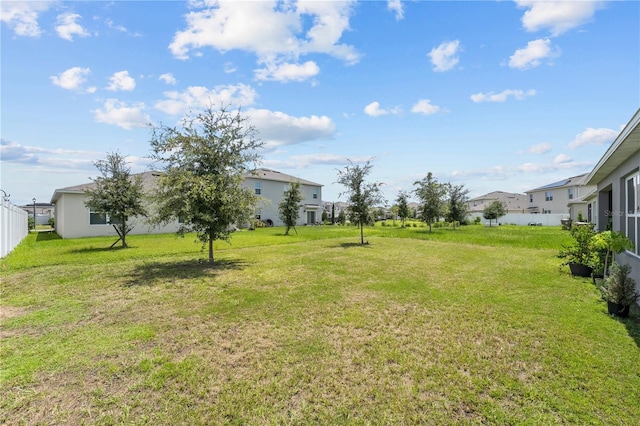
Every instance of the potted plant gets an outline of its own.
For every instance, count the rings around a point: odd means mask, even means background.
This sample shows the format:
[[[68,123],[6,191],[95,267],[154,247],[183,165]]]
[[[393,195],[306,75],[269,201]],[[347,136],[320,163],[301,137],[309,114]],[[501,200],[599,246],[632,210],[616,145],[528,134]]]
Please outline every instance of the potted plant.
[[[635,290],[635,281],[629,275],[632,268],[627,264],[621,265],[614,261],[611,266],[611,270],[609,276],[605,279],[604,283],[600,288],[604,300],[607,301],[609,313],[621,317],[628,317],[631,304],[636,302],[640,298],[640,294]]]
[[[607,230],[594,235],[591,240],[592,249],[594,253],[590,265],[593,269],[595,274],[601,274],[602,277],[607,277],[610,263],[615,260],[615,255],[627,250],[634,250],[633,242],[623,233]]]
[[[593,270],[590,265],[593,264],[593,258],[594,254],[591,240],[595,233],[593,229],[593,224],[575,224],[570,230],[573,241],[570,246],[566,246],[559,252],[558,257],[566,260],[560,266],[569,265],[571,272],[574,276],[590,277]]]

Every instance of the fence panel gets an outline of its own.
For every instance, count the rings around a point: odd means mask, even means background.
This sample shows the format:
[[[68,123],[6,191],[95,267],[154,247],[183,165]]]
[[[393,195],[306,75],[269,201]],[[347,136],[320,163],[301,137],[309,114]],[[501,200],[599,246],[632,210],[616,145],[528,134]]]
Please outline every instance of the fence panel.
[[[28,234],[28,213],[18,207],[13,205],[8,201],[2,200],[0,208],[0,257],[4,257],[12,251]]]

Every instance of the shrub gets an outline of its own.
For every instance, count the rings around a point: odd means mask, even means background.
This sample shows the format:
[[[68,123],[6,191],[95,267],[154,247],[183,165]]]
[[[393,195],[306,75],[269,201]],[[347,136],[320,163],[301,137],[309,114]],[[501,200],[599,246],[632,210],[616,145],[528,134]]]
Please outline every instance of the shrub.
[[[630,305],[640,298],[640,294],[635,289],[635,282],[629,275],[632,269],[628,264],[620,265],[616,262],[613,262],[611,266],[611,275],[605,280],[603,285],[600,289],[602,293],[603,299],[609,302],[626,306]]]

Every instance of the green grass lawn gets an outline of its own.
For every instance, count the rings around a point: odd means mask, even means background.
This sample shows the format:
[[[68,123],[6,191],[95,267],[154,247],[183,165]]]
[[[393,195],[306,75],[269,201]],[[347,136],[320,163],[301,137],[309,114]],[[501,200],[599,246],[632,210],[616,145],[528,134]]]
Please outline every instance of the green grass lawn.
[[[369,244],[359,247],[359,230],[351,227],[299,227],[298,235],[284,236],[282,227],[235,232],[230,243],[215,242],[215,266],[200,262],[207,257],[191,235],[183,239],[169,235],[128,237],[131,248],[107,250],[114,238],[60,240],[53,234],[32,234],[2,262],[0,414],[1,424],[444,424],[637,424],[640,419],[640,317],[637,307],[626,321],[610,317],[591,280],[572,278],[555,255],[569,237],[558,228],[513,226],[445,228],[403,228],[379,225],[364,231]]]

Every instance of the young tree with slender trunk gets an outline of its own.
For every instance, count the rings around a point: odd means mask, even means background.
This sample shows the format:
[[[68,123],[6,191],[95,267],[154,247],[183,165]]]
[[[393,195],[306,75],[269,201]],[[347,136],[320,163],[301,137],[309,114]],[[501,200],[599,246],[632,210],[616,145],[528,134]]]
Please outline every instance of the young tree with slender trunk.
[[[122,247],[127,247],[126,236],[133,228],[129,223],[130,218],[136,216],[147,216],[143,201],[143,191],[141,175],[132,175],[124,156],[117,152],[106,154],[106,159],[93,162],[101,175],[93,180],[95,187],[84,190],[88,198],[84,205],[94,212],[105,215],[118,234],[119,238],[111,247],[121,240]]]
[[[360,227],[360,244],[364,246],[364,226],[373,223],[373,218],[371,212],[373,205],[384,202],[381,190],[382,183],[377,182],[369,183],[365,180],[373,167],[368,160],[363,166],[351,164],[338,172],[338,178],[337,182],[345,187],[346,191],[349,215],[349,220]]]
[[[447,187],[449,199],[448,202],[448,210],[446,215],[446,219],[453,224],[454,230],[456,227],[456,223],[462,223],[466,218],[468,214],[469,208],[467,203],[469,190],[464,187],[464,185],[454,185],[448,184]]]
[[[183,235],[188,232],[195,232],[203,245],[208,244],[208,263],[214,263],[213,242],[219,239],[228,241],[235,225],[241,225],[251,222],[258,200],[253,190],[243,187],[244,173],[254,170],[259,159],[258,149],[264,144],[257,138],[257,132],[239,110],[232,112],[223,105],[218,111],[209,106],[203,112],[183,118],[180,127],[153,127],[151,145],[152,151],[151,158],[164,166],[154,198],[157,208],[153,222],[160,224],[179,219],[178,235]]]
[[[490,221],[490,227],[492,223],[492,220],[496,220],[505,215],[507,211],[504,203],[498,200],[493,200],[483,211],[483,216],[485,219]]]
[[[285,235],[289,235],[290,228],[293,228],[297,235],[296,225],[300,210],[301,204],[300,204],[303,198],[300,188],[300,184],[297,182],[291,182],[289,188],[285,192],[282,200],[279,205],[279,214],[280,218],[284,223],[286,228]]]
[[[408,203],[408,193],[405,191],[400,191],[396,199],[397,207],[398,207],[397,214],[401,221],[401,226],[404,227],[406,219],[410,216],[411,212]]]
[[[446,185],[441,183],[429,172],[426,177],[421,180],[414,183],[417,188],[415,189],[415,193],[421,203],[420,210],[422,218],[429,226],[429,232],[432,232],[432,223],[439,220],[444,214],[445,203],[444,198],[447,190]]]

